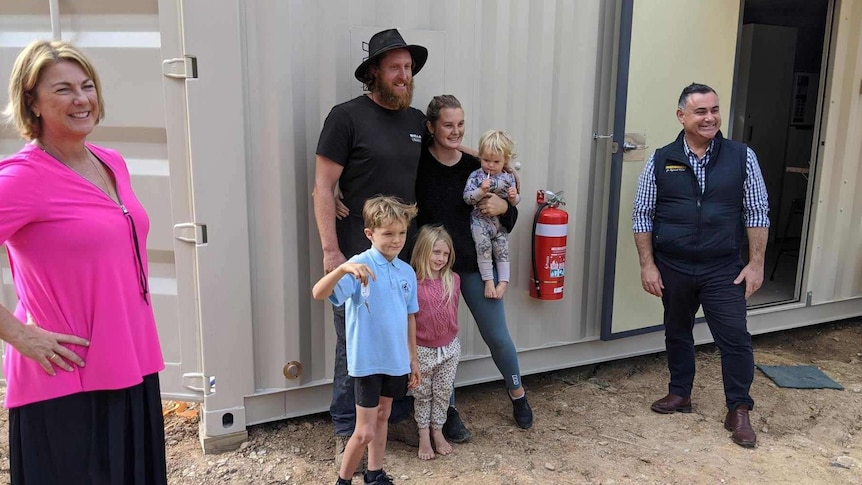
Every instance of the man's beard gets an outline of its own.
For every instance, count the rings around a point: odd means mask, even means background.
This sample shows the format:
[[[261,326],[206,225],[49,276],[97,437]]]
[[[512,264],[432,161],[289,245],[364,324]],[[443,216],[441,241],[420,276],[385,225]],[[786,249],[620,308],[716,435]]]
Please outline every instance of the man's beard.
[[[408,85],[405,93],[401,94],[396,93],[391,86],[378,82],[375,86],[374,91],[384,105],[399,110],[407,108],[411,105],[414,88],[414,83],[412,79]]]

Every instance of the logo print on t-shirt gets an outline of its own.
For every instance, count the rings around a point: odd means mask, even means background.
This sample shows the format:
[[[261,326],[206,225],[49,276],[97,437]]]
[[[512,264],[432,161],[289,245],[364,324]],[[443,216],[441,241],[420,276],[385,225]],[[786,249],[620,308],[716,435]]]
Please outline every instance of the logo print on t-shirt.
[[[416,143],[421,143],[422,139],[421,135],[412,133],[410,135],[411,140]]]

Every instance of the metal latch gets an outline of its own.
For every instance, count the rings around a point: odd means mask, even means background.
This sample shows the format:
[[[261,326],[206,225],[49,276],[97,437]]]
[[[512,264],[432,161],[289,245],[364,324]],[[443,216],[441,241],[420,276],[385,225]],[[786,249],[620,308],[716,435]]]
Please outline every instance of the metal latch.
[[[626,140],[625,142],[624,140],[623,148],[624,152],[627,152],[635,150],[644,150],[648,148],[649,148],[649,146],[644,144],[637,144],[633,143],[628,140]]]
[[[194,373],[184,373],[182,377],[183,379],[183,387],[207,396],[214,394],[215,390],[215,376],[207,376],[202,373],[192,372]]]
[[[184,242],[193,243],[199,246],[205,245],[207,242],[207,229],[206,224],[194,223],[182,223],[174,225],[174,238]]]
[[[187,56],[179,58],[175,58],[163,60],[163,76],[179,79],[190,79],[197,78],[197,59],[193,56]]]
[[[645,150],[649,148],[646,142],[647,135],[643,133],[625,133],[623,142],[621,147],[618,146],[617,149],[622,148],[624,161],[640,161],[646,159],[646,155]]]

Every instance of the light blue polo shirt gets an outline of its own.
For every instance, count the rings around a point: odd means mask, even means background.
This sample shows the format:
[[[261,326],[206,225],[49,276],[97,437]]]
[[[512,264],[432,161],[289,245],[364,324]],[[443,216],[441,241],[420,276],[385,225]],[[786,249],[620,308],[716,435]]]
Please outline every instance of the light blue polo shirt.
[[[360,377],[378,374],[401,376],[410,373],[410,355],[408,345],[408,315],[418,313],[417,286],[415,272],[409,264],[397,258],[389,261],[373,247],[350,258],[349,262],[367,264],[376,275],[376,280],[370,280],[366,307],[361,282],[349,274],[340,279],[328,300],[335,305],[345,304],[346,350],[349,376]]]

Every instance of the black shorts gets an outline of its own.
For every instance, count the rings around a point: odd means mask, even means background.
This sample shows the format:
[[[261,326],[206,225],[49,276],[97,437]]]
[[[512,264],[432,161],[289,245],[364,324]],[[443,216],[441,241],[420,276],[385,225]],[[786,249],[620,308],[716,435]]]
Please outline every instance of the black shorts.
[[[353,378],[354,383],[355,405],[365,408],[373,408],[379,405],[379,399],[381,396],[396,399],[403,399],[406,394],[409,374],[398,376],[392,376],[381,374],[375,374],[367,376]]]

